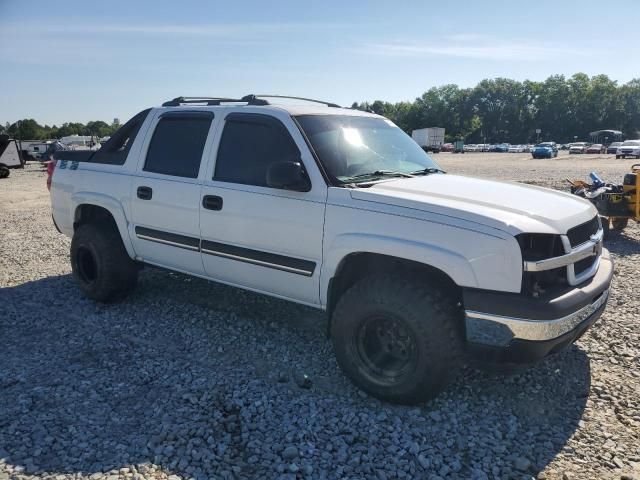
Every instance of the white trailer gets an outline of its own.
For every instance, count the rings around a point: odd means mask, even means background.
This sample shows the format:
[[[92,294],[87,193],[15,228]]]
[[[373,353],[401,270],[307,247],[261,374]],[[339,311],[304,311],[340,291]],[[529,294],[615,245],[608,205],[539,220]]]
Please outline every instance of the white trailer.
[[[428,152],[439,152],[444,144],[445,128],[437,127],[429,127],[427,128],[413,130],[412,137],[421,148]]]
[[[43,142],[32,143],[29,145],[28,152],[30,156],[37,159],[41,159],[42,155],[46,152],[52,142],[50,141],[41,141]]]
[[[22,168],[24,164],[23,158],[19,149],[16,141],[7,137],[9,136],[0,136],[0,178],[5,178],[9,176],[10,172],[9,168]]]

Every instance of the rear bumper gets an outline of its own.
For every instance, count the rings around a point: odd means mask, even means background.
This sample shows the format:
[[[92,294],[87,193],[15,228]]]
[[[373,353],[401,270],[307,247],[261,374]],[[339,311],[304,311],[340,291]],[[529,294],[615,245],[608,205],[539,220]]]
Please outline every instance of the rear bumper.
[[[600,317],[606,306],[613,272],[613,264],[608,251],[603,250],[598,271],[590,280],[555,298],[542,300],[508,293],[474,290],[464,291],[466,333],[469,352],[482,361],[510,363],[532,363],[574,342]]]

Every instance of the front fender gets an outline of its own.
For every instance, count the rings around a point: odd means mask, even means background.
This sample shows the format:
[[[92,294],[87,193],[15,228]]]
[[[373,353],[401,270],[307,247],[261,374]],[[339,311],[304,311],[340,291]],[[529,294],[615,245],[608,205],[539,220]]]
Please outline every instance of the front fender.
[[[115,221],[125,248],[128,254],[131,258],[135,258],[136,254],[128,230],[128,221],[121,203],[115,198],[104,194],[92,192],[77,192],[72,195],[71,200],[72,211],[74,212],[74,223],[78,217],[78,206],[85,204],[94,205],[105,209],[110,212]]]
[[[436,268],[447,274],[458,286],[478,288],[478,280],[467,258],[459,253],[447,249],[439,245],[419,242],[376,234],[352,233],[337,235],[325,253],[320,280],[320,300],[322,305],[326,305],[327,301],[329,281],[335,274],[342,260],[352,253],[369,253],[385,255],[423,263]]]

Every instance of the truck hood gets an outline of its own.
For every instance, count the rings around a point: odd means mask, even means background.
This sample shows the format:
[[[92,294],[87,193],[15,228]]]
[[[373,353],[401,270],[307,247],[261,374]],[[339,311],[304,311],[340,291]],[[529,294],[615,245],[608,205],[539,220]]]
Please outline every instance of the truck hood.
[[[592,219],[598,213],[590,202],[567,193],[529,185],[488,180],[449,174],[433,174],[424,176],[385,181],[366,188],[353,189],[351,193],[352,199],[407,208],[472,222],[507,232],[513,235],[523,232],[565,234],[569,229]]]

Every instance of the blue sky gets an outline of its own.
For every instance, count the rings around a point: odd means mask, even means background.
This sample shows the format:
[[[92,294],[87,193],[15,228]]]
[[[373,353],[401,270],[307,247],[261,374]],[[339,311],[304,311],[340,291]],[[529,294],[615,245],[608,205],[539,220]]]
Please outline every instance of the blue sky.
[[[112,0],[108,2],[0,0],[0,123],[27,117],[50,124],[66,121],[111,120],[117,116],[122,122],[143,109],[179,95],[238,96],[250,93],[278,93],[319,98],[347,105],[357,101],[381,99],[391,101],[412,100],[431,87],[449,83],[472,87],[482,78],[503,77],[540,80],[552,74],[603,73],[622,83],[640,75],[637,63],[640,39],[636,20],[640,14],[639,0],[581,1],[514,0],[454,1],[279,1],[161,1]]]

